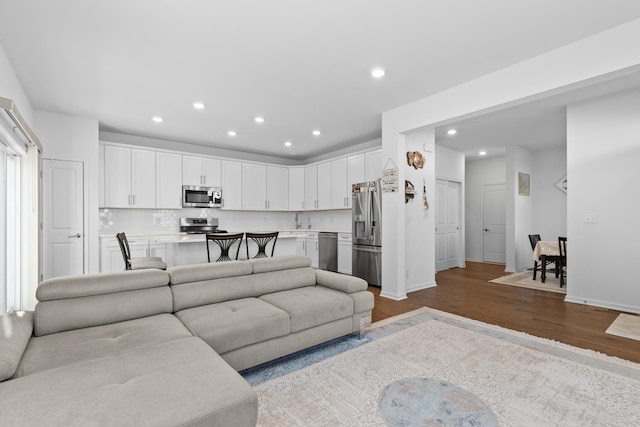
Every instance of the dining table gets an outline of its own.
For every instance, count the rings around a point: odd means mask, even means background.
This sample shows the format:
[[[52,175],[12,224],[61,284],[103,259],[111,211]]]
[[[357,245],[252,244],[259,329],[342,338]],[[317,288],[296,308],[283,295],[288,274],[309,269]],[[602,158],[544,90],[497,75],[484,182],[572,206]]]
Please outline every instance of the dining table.
[[[559,267],[558,263],[560,256],[560,250],[558,241],[538,241],[534,249],[532,257],[534,261],[539,261],[541,264],[541,282],[544,283],[546,279],[546,265],[548,261],[555,261],[557,270]],[[556,271],[556,275],[558,272]]]

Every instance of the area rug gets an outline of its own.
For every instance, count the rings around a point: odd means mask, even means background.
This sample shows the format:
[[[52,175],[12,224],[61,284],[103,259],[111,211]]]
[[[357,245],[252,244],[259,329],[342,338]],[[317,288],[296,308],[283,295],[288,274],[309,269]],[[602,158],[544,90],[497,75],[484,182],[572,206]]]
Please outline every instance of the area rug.
[[[614,321],[605,332],[609,334],[640,341],[640,316],[621,313]]]
[[[425,308],[417,314],[402,320],[405,328],[274,379],[266,381],[254,387],[259,397],[259,426],[428,426],[432,425],[463,426],[603,426],[640,425],[640,365],[517,332]]]
[[[539,273],[535,281],[532,278],[532,271],[523,271],[525,272],[514,273],[489,281],[491,283],[503,284],[553,292],[566,294],[566,286],[561,288],[560,285],[560,279],[555,277],[555,275],[552,271],[550,275],[547,271],[545,283],[542,283]]]

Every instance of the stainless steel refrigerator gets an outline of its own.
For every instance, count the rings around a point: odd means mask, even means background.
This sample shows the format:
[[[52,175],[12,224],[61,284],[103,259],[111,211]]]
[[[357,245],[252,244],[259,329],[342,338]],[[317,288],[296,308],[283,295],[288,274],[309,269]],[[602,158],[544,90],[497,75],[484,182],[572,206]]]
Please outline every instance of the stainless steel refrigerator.
[[[380,287],[382,283],[382,269],[381,212],[381,184],[379,180],[353,184],[352,187],[352,274],[365,280],[371,285]]]

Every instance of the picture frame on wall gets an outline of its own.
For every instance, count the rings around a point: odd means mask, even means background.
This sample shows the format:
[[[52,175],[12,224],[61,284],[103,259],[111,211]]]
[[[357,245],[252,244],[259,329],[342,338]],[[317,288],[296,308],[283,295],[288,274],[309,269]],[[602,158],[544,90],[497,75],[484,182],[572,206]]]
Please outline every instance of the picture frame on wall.
[[[526,196],[530,196],[530,175],[525,173],[519,172],[518,175],[518,194],[521,195]]]

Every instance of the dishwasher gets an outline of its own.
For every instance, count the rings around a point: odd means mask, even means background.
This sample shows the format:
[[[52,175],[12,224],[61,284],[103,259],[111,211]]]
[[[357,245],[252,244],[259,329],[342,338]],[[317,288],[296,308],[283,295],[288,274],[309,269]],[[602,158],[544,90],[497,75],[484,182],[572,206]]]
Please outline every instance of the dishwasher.
[[[319,269],[336,272],[337,272],[337,249],[338,233],[330,232],[318,232]]]

